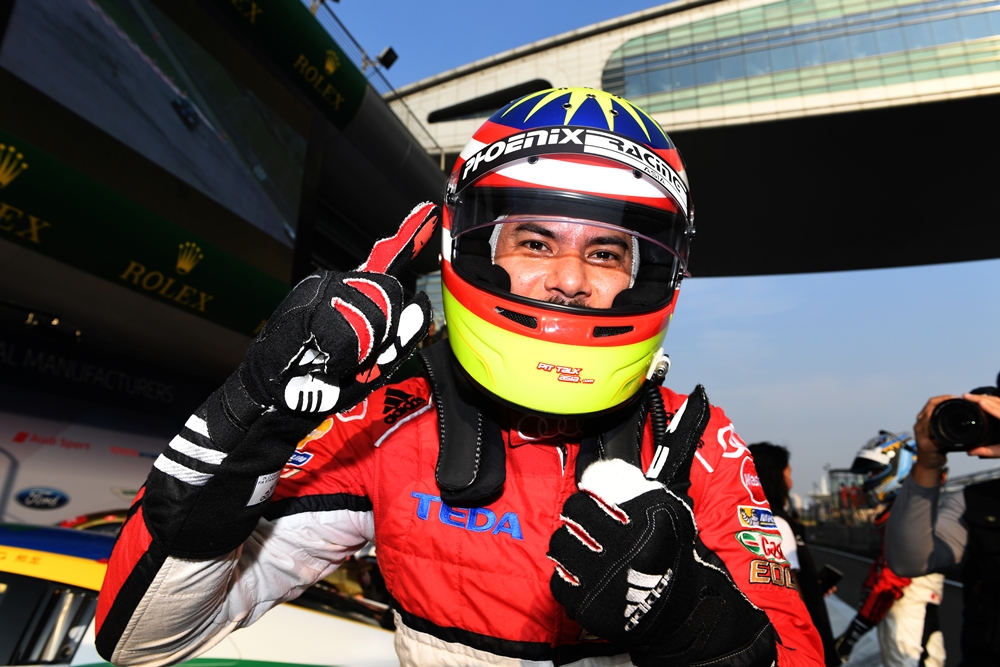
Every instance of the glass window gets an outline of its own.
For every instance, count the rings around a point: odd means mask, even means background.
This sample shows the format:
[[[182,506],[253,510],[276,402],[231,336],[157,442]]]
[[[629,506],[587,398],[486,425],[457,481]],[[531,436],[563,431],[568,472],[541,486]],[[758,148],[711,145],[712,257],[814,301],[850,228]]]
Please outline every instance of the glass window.
[[[687,88],[695,85],[694,65],[688,64],[672,68],[673,77],[673,88]]]
[[[992,29],[992,35],[1000,34],[1000,12],[996,11],[992,11],[987,13],[989,16]]]
[[[847,60],[851,57],[847,37],[841,35],[822,40],[821,44],[825,62],[835,62]]]
[[[969,68],[963,65],[962,66],[950,67],[945,67],[940,70],[940,76],[945,77],[964,76],[969,74]]]
[[[822,50],[819,42],[812,40],[798,43],[795,48],[798,60],[799,66],[804,67],[814,66],[822,63],[823,55]]]
[[[959,19],[964,39],[969,40],[982,38],[993,34],[991,23],[983,13],[974,14],[963,16]]]
[[[890,27],[881,29],[875,32],[879,53],[891,53],[905,50],[902,28]]]
[[[726,80],[741,78],[745,77],[744,59],[743,55],[735,55],[721,58],[722,77]]]
[[[962,32],[959,18],[955,17],[936,21],[931,24],[934,36],[935,43],[940,44],[947,44],[962,41]]]
[[[775,48],[771,50],[771,62],[773,71],[784,71],[794,69],[797,64],[795,53],[795,47],[791,45]]]
[[[874,33],[870,32],[864,32],[848,36],[848,41],[852,58],[860,58],[872,56],[878,54]]]
[[[653,70],[648,73],[648,95],[671,90],[672,86],[672,75],[671,68],[666,67]]]
[[[710,94],[708,95],[699,95],[698,99],[699,105],[703,107],[720,105],[722,102],[722,98],[721,94]]]
[[[770,72],[770,62],[768,52],[763,49],[746,53],[746,70],[748,76],[752,76],[764,74]]]
[[[625,77],[625,97],[628,99],[635,98],[646,95],[648,90],[647,77],[645,73],[631,73]]]
[[[716,82],[722,80],[721,61],[717,58],[713,58],[705,61],[697,62],[695,66],[696,77],[698,85],[703,85]]]
[[[924,48],[933,45],[934,41],[931,28],[929,23],[924,22],[905,26],[904,30],[907,48],[912,49]]]

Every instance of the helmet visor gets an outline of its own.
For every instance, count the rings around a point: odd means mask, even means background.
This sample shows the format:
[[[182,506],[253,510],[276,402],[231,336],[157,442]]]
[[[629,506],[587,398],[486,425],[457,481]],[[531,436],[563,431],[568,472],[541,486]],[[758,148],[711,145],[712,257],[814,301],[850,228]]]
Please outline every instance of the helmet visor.
[[[650,176],[611,161],[598,158],[563,155],[551,156],[534,156],[501,165],[449,197],[448,201],[451,212],[452,235],[455,239],[467,231],[504,222],[507,218],[526,217],[573,219],[618,228],[677,257],[681,271],[686,271],[692,229],[682,207],[671,194]],[[652,248],[650,259],[663,263],[662,253]]]

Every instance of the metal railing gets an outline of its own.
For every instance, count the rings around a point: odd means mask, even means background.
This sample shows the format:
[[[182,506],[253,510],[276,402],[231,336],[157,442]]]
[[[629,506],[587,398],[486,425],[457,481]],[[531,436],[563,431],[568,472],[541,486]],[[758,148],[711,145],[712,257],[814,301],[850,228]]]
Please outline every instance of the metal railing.
[[[314,15],[317,20],[363,74],[374,89],[382,97],[406,128],[428,154],[437,158],[442,172],[445,167],[445,152],[403,100],[397,95],[395,90],[385,77],[378,61],[371,58],[334,13],[327,3],[322,0],[301,0]]]

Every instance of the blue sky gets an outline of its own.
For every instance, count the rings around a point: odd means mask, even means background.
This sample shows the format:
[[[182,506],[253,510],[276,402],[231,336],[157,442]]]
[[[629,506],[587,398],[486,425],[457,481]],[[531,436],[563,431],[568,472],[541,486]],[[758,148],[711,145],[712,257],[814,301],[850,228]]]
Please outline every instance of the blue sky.
[[[913,268],[749,278],[692,278],[684,284],[666,346],[674,364],[666,383],[677,391],[687,392],[698,383],[704,384],[713,403],[724,407],[747,443],[766,439],[790,447],[797,493],[808,494],[823,474],[823,466],[847,467],[862,444],[880,430],[908,430],[927,398],[938,393],[959,393],[995,381],[1000,364],[1000,260]],[[634,0],[569,2],[512,0],[497,2],[343,0],[330,6],[367,51],[374,55],[391,44],[401,58],[386,75],[394,86],[400,86],[521,45],[659,4]],[[956,454],[949,458],[953,474],[962,474],[1000,465]]]
[[[392,86],[398,87],[510,49],[595,23],[663,4],[646,0],[617,0],[613,2],[549,0],[505,0],[501,1],[465,0],[342,0],[338,3],[326,1],[355,38],[373,58],[391,44],[400,59],[385,73]]]

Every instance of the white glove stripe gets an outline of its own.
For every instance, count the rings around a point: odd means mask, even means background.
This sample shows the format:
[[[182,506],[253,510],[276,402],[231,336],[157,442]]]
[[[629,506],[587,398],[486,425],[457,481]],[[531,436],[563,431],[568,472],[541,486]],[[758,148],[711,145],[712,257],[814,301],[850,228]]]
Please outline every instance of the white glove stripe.
[[[213,476],[212,474],[199,472],[177,463],[166,458],[161,454],[154,462],[153,467],[178,480],[193,486],[204,486]]]
[[[184,425],[191,430],[207,438],[210,438],[207,422],[203,419],[195,415],[191,415]]]
[[[177,434],[170,442],[168,446],[172,449],[191,458],[210,464],[216,465],[220,465],[227,455],[223,452],[202,447],[191,442],[185,439],[181,436]]]

